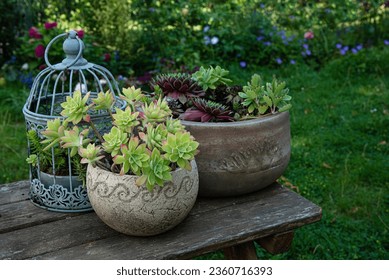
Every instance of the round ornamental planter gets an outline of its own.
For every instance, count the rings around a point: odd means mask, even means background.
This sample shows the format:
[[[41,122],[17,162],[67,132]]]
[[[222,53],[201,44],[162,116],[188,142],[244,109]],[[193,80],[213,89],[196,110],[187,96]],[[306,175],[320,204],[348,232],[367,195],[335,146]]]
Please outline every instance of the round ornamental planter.
[[[288,111],[271,115],[267,115],[256,119],[236,122],[210,123],[205,123],[186,121],[181,122],[200,144],[199,148],[200,152],[196,157],[196,162],[198,166],[200,183],[199,196],[212,197],[232,196],[250,193],[264,188],[272,183],[282,175],[288,164],[290,157],[290,124]]]
[[[162,233],[178,225],[189,213],[193,207],[197,197],[199,184],[196,162],[194,160],[191,162],[192,168],[191,172],[183,169],[178,169],[172,172],[173,181],[165,184],[163,188],[156,185],[151,193],[144,186],[138,187],[135,183],[137,176],[129,175],[120,175],[89,165],[87,171],[87,185],[88,195],[92,206],[99,218],[109,226],[114,229],[122,233],[135,236],[150,236]]]

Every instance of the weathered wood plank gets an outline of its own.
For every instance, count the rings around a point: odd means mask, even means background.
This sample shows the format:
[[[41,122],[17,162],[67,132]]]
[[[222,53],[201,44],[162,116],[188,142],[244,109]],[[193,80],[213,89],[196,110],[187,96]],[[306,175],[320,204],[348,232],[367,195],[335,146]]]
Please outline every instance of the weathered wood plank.
[[[27,200],[29,197],[28,195],[30,186],[30,182],[28,181],[18,181],[18,182],[0,185],[0,205],[2,205],[19,201]]]
[[[76,215],[78,214],[70,214],[53,212],[44,210],[39,208],[35,206],[28,200],[24,201],[0,205],[0,233],[10,232],[11,231],[32,226],[49,222],[66,218],[67,216]]]
[[[119,233],[108,227],[93,213],[89,213],[80,216],[68,217],[66,219],[10,232],[0,235],[0,259],[22,259],[31,258],[37,255],[56,251],[61,248],[66,248],[76,246],[112,236],[118,235]]]
[[[293,240],[294,234],[295,233],[292,231],[287,232],[264,237],[255,241],[267,251],[272,254],[278,254],[286,252],[290,249]]]
[[[226,258],[226,259],[233,260],[257,260],[257,257],[255,247],[253,242],[249,241],[244,243],[238,244],[224,249],[223,251]]]
[[[226,200],[219,200],[208,207],[200,200],[197,206],[197,211],[192,212],[186,220],[174,229],[158,236],[144,238],[119,235],[99,240],[78,246],[57,250],[51,253],[35,256],[34,259],[162,259],[191,258],[195,256],[278,233],[292,230],[299,227],[319,220],[321,216],[321,211],[319,207],[298,195],[288,190],[282,189],[282,192],[278,189],[275,194],[264,199],[251,200],[246,202],[241,198],[239,204],[232,198],[229,205],[225,204]]]

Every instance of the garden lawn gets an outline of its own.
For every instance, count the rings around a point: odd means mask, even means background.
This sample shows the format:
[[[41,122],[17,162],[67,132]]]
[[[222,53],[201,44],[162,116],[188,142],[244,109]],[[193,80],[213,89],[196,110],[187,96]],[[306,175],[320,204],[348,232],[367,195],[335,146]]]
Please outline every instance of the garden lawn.
[[[231,69],[232,76],[246,81],[255,71],[263,75],[268,81],[274,73],[281,79],[286,80],[293,96],[291,114],[292,152],[290,163],[280,182],[323,208],[323,217],[321,221],[297,230],[290,252],[273,257],[258,247],[258,257],[263,258],[292,259],[389,259],[388,251],[389,153],[389,50],[378,50],[371,49],[333,61],[318,72],[304,65],[292,65],[275,70],[253,69]],[[25,129],[21,112],[26,96],[26,91],[18,88],[0,87],[0,155],[0,183],[4,183],[28,178],[28,169],[25,163],[26,151]],[[221,252],[217,252],[201,257],[208,259],[224,258]]]

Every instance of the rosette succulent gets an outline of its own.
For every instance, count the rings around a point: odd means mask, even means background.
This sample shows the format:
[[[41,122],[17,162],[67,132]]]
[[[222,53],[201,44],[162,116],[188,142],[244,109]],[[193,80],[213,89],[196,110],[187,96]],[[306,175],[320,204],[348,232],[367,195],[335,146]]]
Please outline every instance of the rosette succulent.
[[[139,89],[132,87],[124,90],[120,97],[128,103],[126,109],[113,108],[115,102],[111,98],[111,93],[100,93],[88,105],[85,98],[81,98],[81,93],[74,93],[73,97],[69,97],[63,105],[64,110],[62,115],[65,117],[63,123],[59,118],[48,122],[48,128],[42,133],[45,137],[44,143],[49,147],[57,145],[70,151],[69,156],[73,157],[77,154],[80,158],[80,162],[99,166],[113,172],[117,172],[122,175],[129,174],[139,176],[136,183],[140,186],[145,185],[150,192],[156,185],[162,186],[172,178],[170,172],[179,167],[184,168],[190,168],[190,161],[194,159],[199,144],[189,134],[179,120],[172,118],[171,111],[166,101],[162,99],[148,101]],[[108,110],[112,120],[112,126],[109,132],[101,136],[92,121],[86,117],[89,110]],[[28,162],[33,163],[35,157],[29,157]],[[89,127],[93,129],[93,133],[89,133]],[[81,122],[82,118],[88,122]],[[73,121],[73,125],[67,125]]]
[[[246,86],[232,85],[233,81],[228,77],[229,71],[224,69],[219,66],[213,67],[211,66],[207,68],[202,67],[190,76],[187,74],[161,74],[152,82],[151,87],[155,91],[154,96],[160,97],[160,90],[165,98],[172,113],[175,118],[191,121],[204,122],[214,122],[237,121],[252,118],[256,118],[266,114],[273,114],[286,111],[291,108],[289,91],[284,82],[279,82],[275,77],[271,83],[264,83],[258,74],[252,75],[251,80]]]
[[[192,78],[189,74],[183,73],[171,73],[169,74],[162,74],[157,76],[152,82],[153,89],[157,84],[163,93],[165,97],[169,97],[175,100],[179,100],[184,105],[190,98],[203,96],[205,93],[204,89],[194,80]]]

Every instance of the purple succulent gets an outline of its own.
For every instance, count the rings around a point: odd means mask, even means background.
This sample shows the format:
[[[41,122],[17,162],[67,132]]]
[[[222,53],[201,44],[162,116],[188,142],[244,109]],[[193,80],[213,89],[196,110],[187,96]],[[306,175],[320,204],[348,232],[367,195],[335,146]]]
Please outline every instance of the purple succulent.
[[[227,107],[215,102],[201,99],[194,99],[193,102],[194,107],[187,110],[181,117],[183,120],[192,121],[210,122],[213,121],[232,121],[234,120],[232,116],[232,111],[227,108]]]

